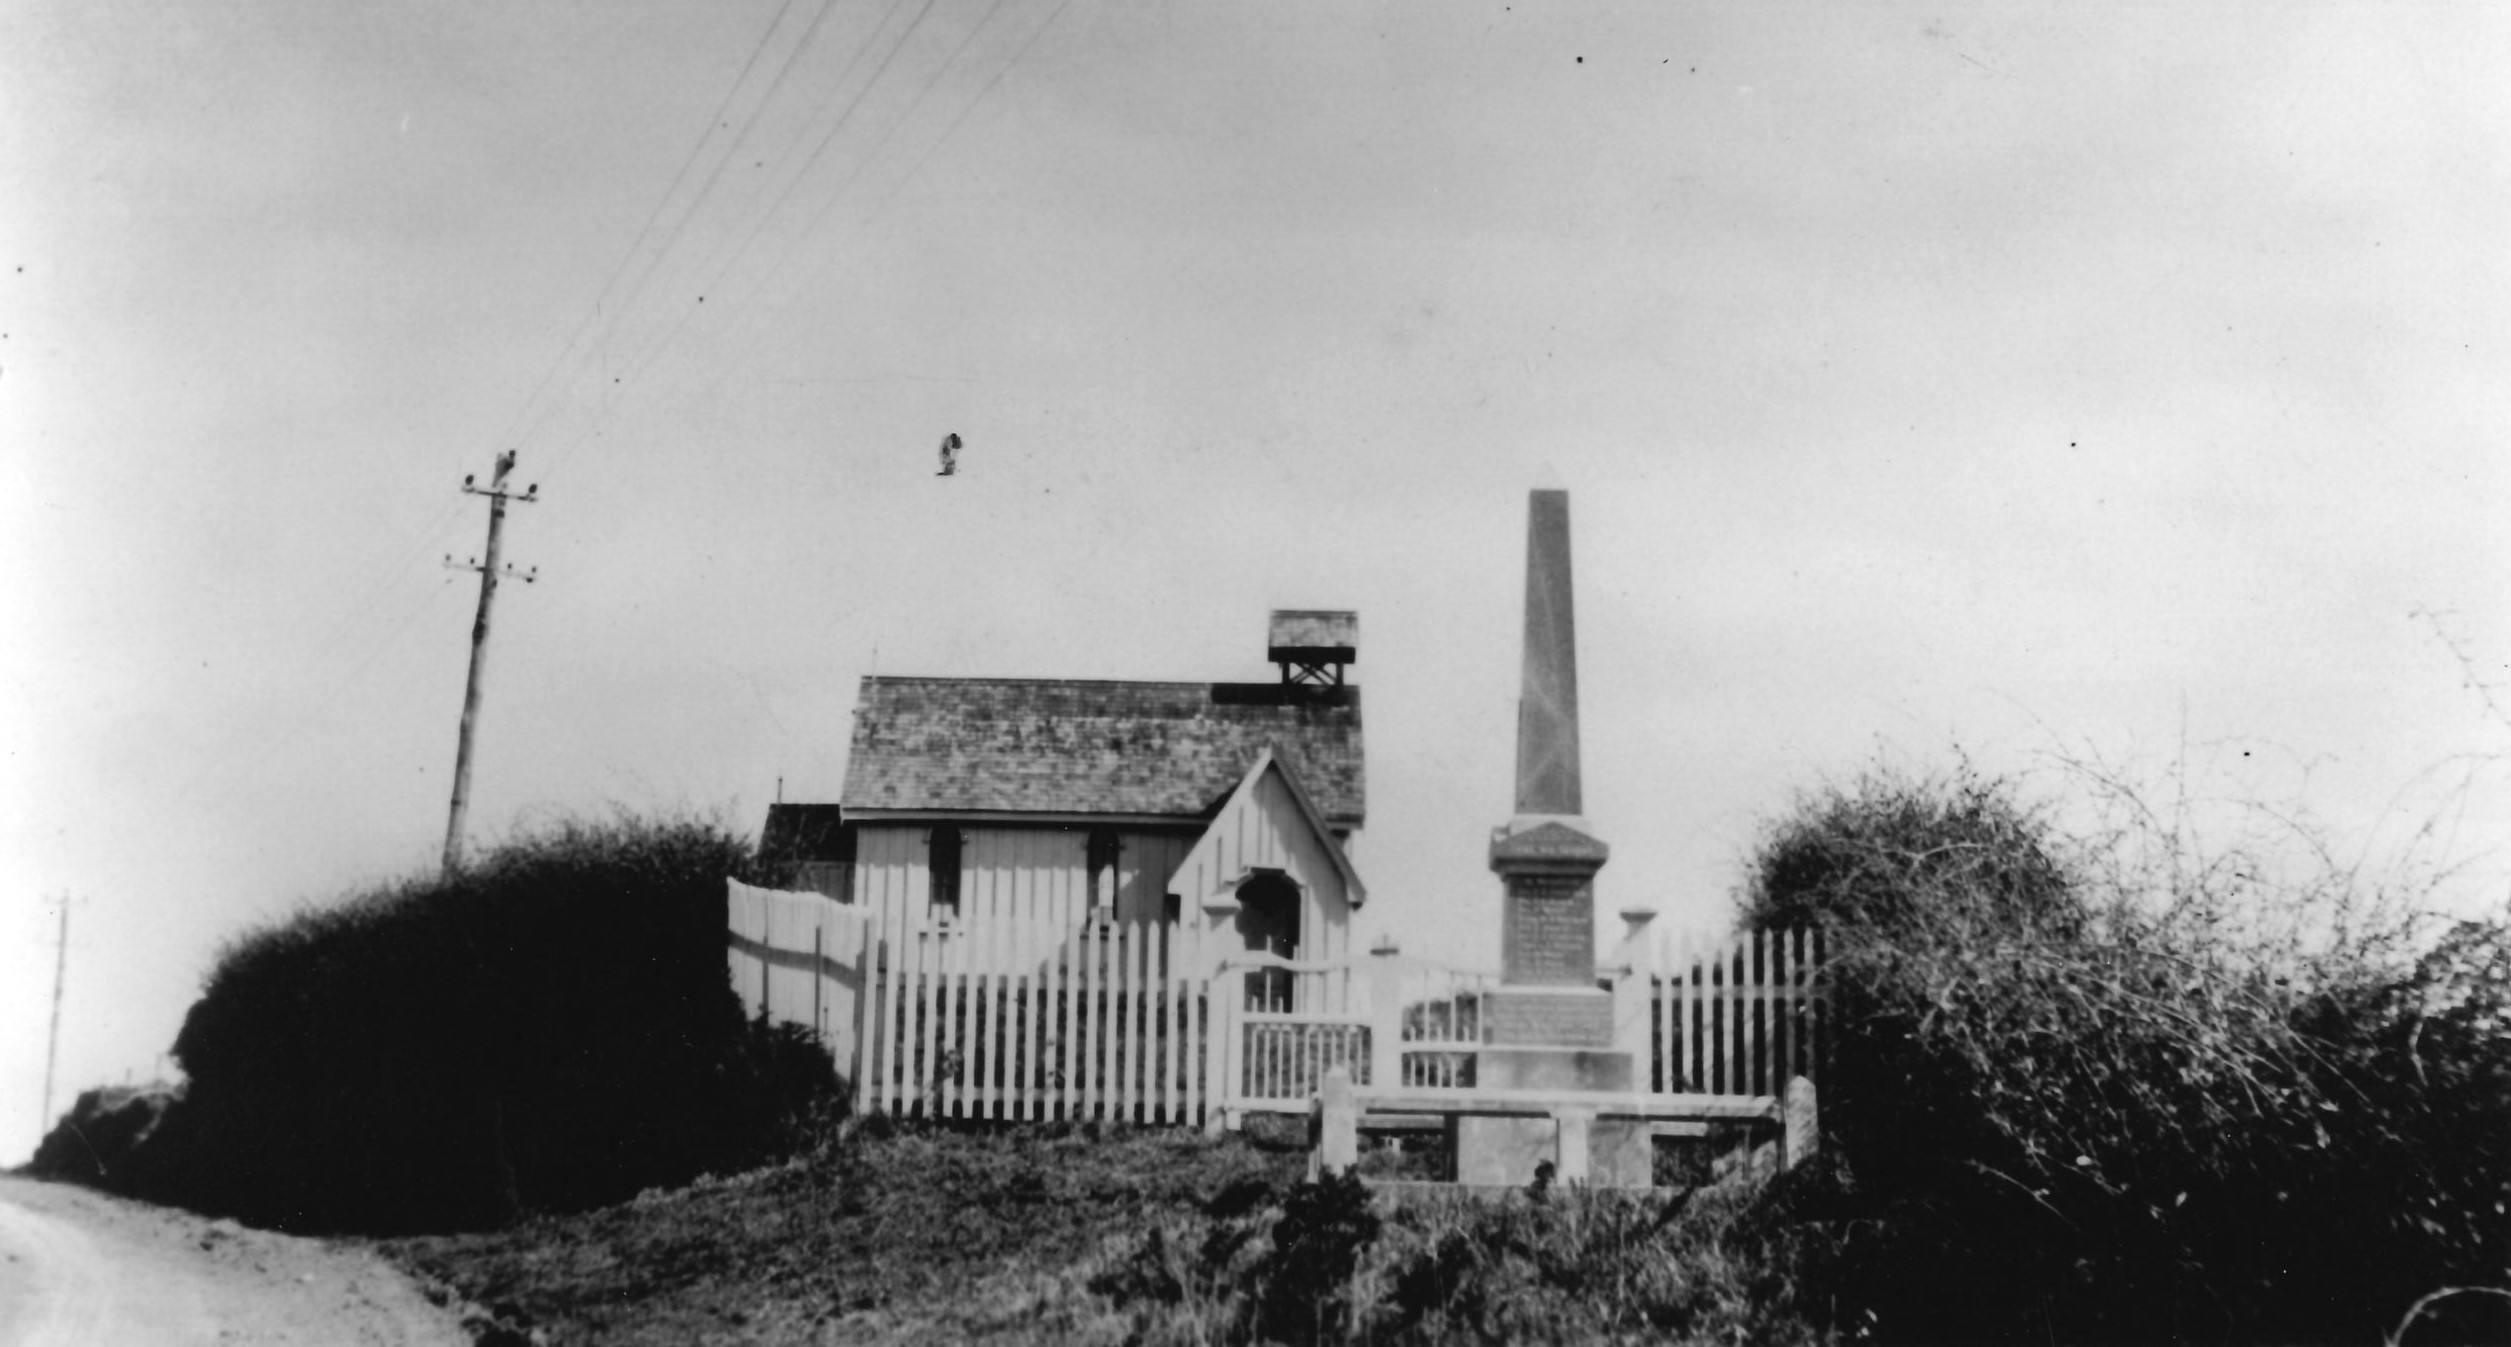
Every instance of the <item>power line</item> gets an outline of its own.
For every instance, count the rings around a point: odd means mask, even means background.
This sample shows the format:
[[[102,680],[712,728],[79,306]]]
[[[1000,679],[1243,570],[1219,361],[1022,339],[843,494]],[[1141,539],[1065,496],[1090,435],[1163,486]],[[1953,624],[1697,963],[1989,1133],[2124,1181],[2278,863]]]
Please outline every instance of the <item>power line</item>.
[[[800,242],[815,232],[907,125],[1003,7],[1005,0],[994,0],[983,16],[971,27],[920,88],[904,112],[888,123],[878,138],[795,235],[795,240],[760,272],[752,284],[724,308],[742,310],[742,317],[747,318],[746,303],[786,268]],[[995,74],[936,140],[927,145],[907,171],[911,177],[965,119],[969,112],[998,85],[1002,77],[1028,50],[1069,3],[1064,0]],[[931,10],[933,1],[929,1],[852,102],[816,148],[805,173],[850,118]],[[758,219],[735,253],[703,288],[705,293],[720,293],[723,281],[745,257],[768,221],[783,206],[804,175],[796,175],[772,208]],[[641,352],[631,377],[640,376],[696,316],[696,305],[684,306],[679,318],[664,335]],[[589,440],[607,428],[607,419],[598,419],[587,426],[559,452],[555,463],[572,457]],[[895,197],[897,186],[864,220],[869,221]],[[707,383],[710,388],[729,375],[729,361],[723,372]]]
[[[608,309],[609,322],[585,353],[586,362],[615,348],[619,333],[639,323],[641,303],[661,275],[703,271],[703,264],[680,262],[667,266],[679,251],[681,238],[703,211],[715,204],[715,191],[742,146],[749,143],[777,94],[782,90],[817,33],[832,6],[825,0],[800,39],[788,50],[765,91],[753,101],[739,130],[726,140],[698,188],[620,301]],[[613,409],[617,398],[612,390],[626,378],[641,377],[646,361],[631,356],[627,373],[595,386],[595,395],[583,412],[596,425]],[[880,22],[867,32],[846,63],[845,75],[856,69],[905,0],[895,0]],[[777,156],[780,164],[790,156],[790,144],[798,144],[826,106],[832,91],[811,112],[790,139],[788,152]],[[546,404],[524,439],[539,440],[555,413],[555,404]],[[692,287],[689,282],[675,280],[664,293],[684,293]],[[655,313],[655,322],[670,323],[668,313]],[[606,364],[594,372],[596,379],[611,368]]]
[[[714,266],[721,253],[711,254],[699,270],[719,279],[741,260],[771,219],[781,212],[794,191],[818,164],[820,158],[843,130],[933,10],[936,0],[925,0],[920,9],[843,110],[800,161],[800,166],[788,176],[767,209],[756,214],[726,263],[719,269]],[[861,63],[862,52],[870,50],[868,44],[837,78],[806,120],[804,131],[816,119]],[[875,38],[907,1],[895,0],[874,33]],[[794,141],[799,144],[803,132],[797,132]]]
[[[833,0],[824,0],[794,44],[788,48],[765,88],[742,115],[740,127],[724,140],[706,175],[626,291],[609,310],[611,320],[584,353],[583,365],[594,365],[596,408],[609,396],[609,386],[597,381],[607,369],[606,358],[623,323],[634,322],[640,303],[677,249],[684,231],[714,202],[716,189],[795,69],[831,11]],[[536,438],[551,413],[548,405],[527,431],[527,438]],[[724,126],[720,111],[713,125]]]
[[[638,320],[638,303],[682,251],[689,232],[711,207],[732,153],[755,136],[769,107],[800,67],[801,57],[834,5],[823,0],[792,44],[776,57],[778,34],[787,30],[802,0],[785,0],[716,109],[707,133],[697,139],[606,282],[601,294],[516,413],[514,424],[539,435],[556,409],[555,390],[581,376],[559,377],[573,359],[579,368]],[[718,285],[746,261],[770,223],[781,214],[893,68],[935,7],[927,0],[893,43],[882,44],[908,0],[895,0],[851,53],[842,71],[788,140],[785,163],[872,53],[880,51],[875,67],[793,171],[783,175],[770,206],[754,215],[727,256],[722,242],[696,267],[715,267],[710,280]],[[746,319],[745,302],[788,266],[801,240],[819,227],[917,114],[1006,2],[996,0],[855,163],[808,222],[735,302],[719,306]],[[1071,2],[1064,0],[921,153],[865,220],[878,216]],[[327,661],[360,615],[373,611],[372,598],[400,586],[424,553],[416,553],[366,587],[316,646],[318,661]],[[382,635],[321,700],[327,700],[374,665],[435,602],[430,594]],[[693,315],[684,309],[634,357],[633,375],[640,377],[677,338]],[[613,408],[592,408],[590,424],[559,453],[564,459],[607,426]],[[422,531],[432,533],[451,517],[458,501],[437,510]],[[761,87],[757,78],[772,59],[774,72]],[[257,761],[266,761],[278,748],[271,744]],[[730,115],[740,124],[723,136]],[[704,179],[688,190],[703,166]]]
[[[531,413],[581,340],[606,316],[618,314],[621,307],[606,303],[663,216],[716,135],[746,85],[798,0],[785,0],[745,62],[743,68],[708,122],[706,131],[694,143],[673,178],[597,296],[594,302],[519,409],[501,439],[508,444],[520,443],[517,429],[527,424]],[[665,254],[705,193],[701,188],[672,226],[673,234],[655,254],[657,261]],[[819,16],[824,16],[833,0],[822,0]],[[726,156],[739,139],[737,135],[726,143]],[[755,119],[756,107],[743,121]]]
[[[937,151],[946,143],[978,105],[982,103],[1070,5],[1073,0],[1059,0],[1055,8],[978,92],[943,131],[910,166],[863,222],[867,224],[878,218]]]
[[[635,239],[614,268],[601,293],[518,410],[513,425],[523,425],[539,403],[546,411],[545,397],[572,356],[603,320],[623,317],[624,306],[608,302],[674,204],[711,145],[722,146],[717,168],[743,138],[792,65],[802,41],[786,52],[775,81],[741,114],[742,128],[727,138],[714,134],[734,108],[745,101],[743,94],[800,0],[786,0],[753,49],[707,125],[710,129],[693,143],[670,184],[650,212]],[[378,597],[402,584],[426,553],[414,549],[399,564],[362,589],[315,645],[312,661],[324,662],[336,651],[358,618],[371,612]],[[428,609],[434,596],[429,595],[391,626],[319,700],[327,700],[372,667]],[[679,234],[704,202],[705,187],[684,200],[639,278],[649,275],[678,241]],[[432,535],[461,507],[458,499],[435,510],[420,531]],[[810,24],[814,30],[831,8],[834,0],[822,0]],[[259,765],[279,750],[273,742],[245,768]]]
[[[857,226],[869,224],[881,215],[929,160],[957,131],[967,118],[992,92],[1070,5],[1071,0],[1061,0],[1050,14],[1035,28],[1006,62],[1000,66],[971,100],[963,106],[943,132],[928,144],[876,205],[856,222]],[[719,363],[712,377],[705,381],[704,388],[709,391],[719,387],[740,365],[740,360],[761,336],[755,332]],[[810,228],[816,228],[842,197],[842,188],[812,221]],[[808,273],[808,277],[817,277],[832,263],[832,259],[823,259],[820,268]]]
[[[718,156],[718,171],[788,72],[809,31],[786,53],[774,81],[742,116],[743,128],[727,139],[714,134],[735,106],[800,0],[784,0],[709,120],[708,131],[697,139],[612,273],[597,298],[518,410],[504,439],[515,444],[515,428],[525,424],[580,344],[606,318],[617,320],[627,306],[609,300],[712,143],[724,145],[724,153]],[[427,554],[414,550],[394,569],[360,593],[336,624],[316,644],[316,660],[326,659],[357,618],[370,610],[376,597],[399,584]],[[703,186],[681,209],[639,280],[644,279],[670,250],[705,197]],[[343,685],[362,671],[409,625],[406,620],[393,628],[342,681]],[[440,507],[420,530],[431,535],[448,522],[460,505],[458,500]],[[822,0],[809,26],[814,31],[833,5],[833,0]]]
[[[716,268],[712,257],[699,267],[700,276],[686,288],[697,291],[697,299],[680,304],[677,317],[661,335],[631,356],[627,378],[640,378],[671,345],[699,312],[708,294],[720,291],[726,279],[746,256],[760,234],[791,197],[792,192],[817,164],[824,150],[850,122],[872,90],[876,88],[935,7],[936,0],[924,0],[915,17],[881,58],[877,66],[817,143],[799,171],[794,175],[767,210],[756,215],[728,260]],[[602,415],[597,414],[594,420],[552,459],[553,470],[570,457],[607,424]],[[897,125],[893,124],[837,189],[840,195],[859,177],[862,170],[887,144]],[[896,0],[882,24],[873,31],[873,41],[905,0]],[[718,305],[718,312],[744,304],[755,291],[754,287],[729,306]],[[950,64],[947,59],[931,78],[937,81]],[[849,73],[859,61],[848,65]],[[801,232],[807,236],[810,225]],[[922,102],[919,94],[916,107]]]
[[[637,302],[678,251],[687,232],[714,203],[713,194],[734,151],[754,137],[769,106],[799,68],[800,58],[833,8],[833,0],[821,0],[799,36],[777,56],[778,34],[786,31],[803,0],[784,0],[715,110],[706,130],[693,144],[589,309],[518,409],[510,429],[530,423],[530,435],[538,435],[558,405],[555,392],[581,375],[560,376],[573,358],[578,369],[612,341],[611,335],[637,320]],[[428,552],[415,549],[361,590],[313,646],[307,663],[324,664],[343,647],[360,618],[372,614],[380,598],[401,586]],[[933,5],[930,0],[836,121],[820,136],[802,170],[788,178],[774,205],[756,221],[726,269],[738,263],[768,217],[773,217],[861,104],[864,93],[883,77]],[[419,597],[316,702],[327,702],[375,665],[437,601],[436,592]],[[908,1],[896,0],[853,50],[840,76],[791,136],[788,147],[800,144]],[[223,759],[230,771],[249,771],[276,755],[283,745],[270,740],[250,760]],[[461,506],[458,498],[435,510],[419,532],[435,534]],[[762,89],[756,78],[772,59],[775,68]],[[696,173],[712,159],[695,191],[686,190]],[[669,335],[652,347],[644,365],[668,345]],[[188,798],[202,783],[197,778],[182,791]],[[607,418],[598,409],[588,435]],[[939,79],[959,53],[954,52],[934,78]],[[730,116],[740,124],[723,136]],[[889,143],[885,136],[872,153]]]

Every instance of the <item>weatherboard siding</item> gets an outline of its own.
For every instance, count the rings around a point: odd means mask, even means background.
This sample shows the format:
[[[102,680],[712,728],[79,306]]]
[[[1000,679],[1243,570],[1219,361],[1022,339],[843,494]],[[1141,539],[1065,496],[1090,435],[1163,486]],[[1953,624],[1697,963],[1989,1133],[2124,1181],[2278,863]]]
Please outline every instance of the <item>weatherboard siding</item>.
[[[962,924],[1017,928],[1025,933],[1006,948],[977,958],[1019,961],[1046,958],[1066,932],[1085,923],[1091,911],[1086,831],[1078,829],[964,826],[959,916]],[[889,932],[933,929],[929,859],[930,825],[861,825],[857,830],[854,899]],[[1123,924],[1156,923],[1163,919],[1171,874],[1195,842],[1189,835],[1121,832],[1116,872],[1117,918]]]

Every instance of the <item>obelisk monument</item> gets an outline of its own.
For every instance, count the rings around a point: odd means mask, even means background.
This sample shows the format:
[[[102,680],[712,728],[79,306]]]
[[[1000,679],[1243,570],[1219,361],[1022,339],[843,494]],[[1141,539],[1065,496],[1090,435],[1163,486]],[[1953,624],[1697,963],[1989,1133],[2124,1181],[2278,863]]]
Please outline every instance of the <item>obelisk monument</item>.
[[[1575,640],[1567,492],[1537,489],[1530,498],[1522,685],[1517,721],[1515,810],[1509,822],[1494,832],[1488,862],[1503,880],[1503,982],[1484,1007],[1487,1050],[1477,1075],[1483,1086],[1627,1089],[1631,1070],[1627,1054],[1612,1054],[1612,998],[1595,984],[1594,878],[1610,854],[1582,816]]]
[[[1511,1091],[1628,1092],[1635,1078],[1632,1053],[1614,1050],[1613,998],[1596,984],[1594,880],[1610,854],[1583,816],[1568,497],[1564,490],[1535,490],[1530,497],[1522,683],[1518,710],[1514,814],[1492,836],[1488,861],[1503,883],[1502,985],[1484,995],[1482,1046],[1476,1056],[1476,1088]],[[1452,1134],[1459,1181],[1522,1184],[1555,1145],[1554,1123],[1540,1119],[1465,1118]],[[1596,1124],[1598,1182],[1645,1185],[1647,1136],[1624,1125]]]

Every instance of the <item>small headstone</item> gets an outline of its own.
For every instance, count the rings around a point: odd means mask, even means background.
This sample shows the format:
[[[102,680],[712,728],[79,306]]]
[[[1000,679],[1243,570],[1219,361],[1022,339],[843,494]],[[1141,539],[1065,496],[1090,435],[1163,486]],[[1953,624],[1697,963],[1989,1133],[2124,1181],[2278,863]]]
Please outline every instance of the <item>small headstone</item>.
[[[1790,1170],[1810,1161],[1819,1153],[1820,1143],[1816,1087],[1808,1077],[1796,1076],[1787,1083],[1783,1098],[1783,1168]]]
[[[1338,1066],[1327,1071],[1312,1106],[1315,1121],[1309,1178],[1313,1180],[1352,1169],[1358,1162],[1358,1104],[1348,1069]]]
[[[1554,1111],[1554,1121],[1556,1129],[1555,1179],[1562,1184],[1586,1184],[1590,1176],[1589,1130],[1595,1119],[1592,1109],[1565,1108]]]

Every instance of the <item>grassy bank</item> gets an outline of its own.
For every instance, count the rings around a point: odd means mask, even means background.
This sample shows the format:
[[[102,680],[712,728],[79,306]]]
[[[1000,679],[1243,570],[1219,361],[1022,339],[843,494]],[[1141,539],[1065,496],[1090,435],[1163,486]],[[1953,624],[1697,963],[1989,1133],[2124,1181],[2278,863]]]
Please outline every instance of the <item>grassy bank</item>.
[[[1745,1191],[1683,1199],[1605,1194],[1374,1200],[1357,1186],[1300,1185],[1305,1145],[1292,1128],[1274,1142],[1167,1131],[884,1132],[875,1128],[832,1139],[786,1164],[578,1215],[536,1217],[499,1232],[397,1240],[382,1247],[395,1259],[553,1344],[1042,1343],[1451,1342],[1820,1342],[1782,1269],[1793,1256],[1770,1205]]]
[[[1246,1182],[1287,1183],[1305,1163],[1302,1155],[1177,1132],[881,1135],[876,1130],[825,1143],[786,1163],[581,1214],[537,1216],[496,1232],[410,1239],[383,1245],[388,1255],[554,1343],[646,1345],[854,1342],[1059,1342],[1121,1338],[1121,1316],[1083,1285],[1105,1245],[1194,1212],[1211,1196]]]

